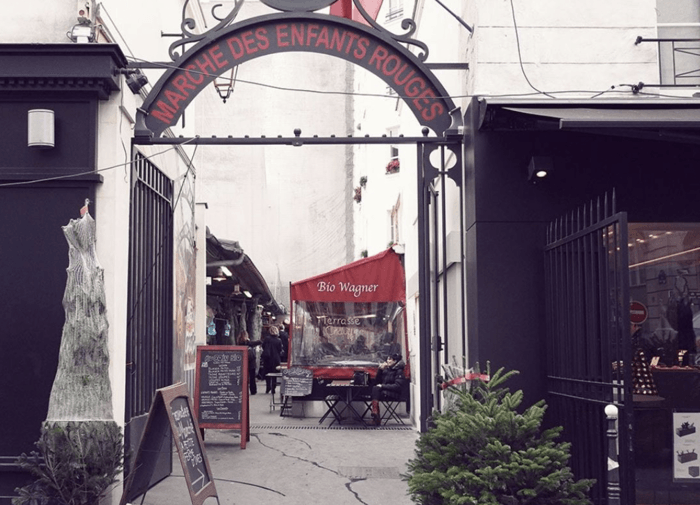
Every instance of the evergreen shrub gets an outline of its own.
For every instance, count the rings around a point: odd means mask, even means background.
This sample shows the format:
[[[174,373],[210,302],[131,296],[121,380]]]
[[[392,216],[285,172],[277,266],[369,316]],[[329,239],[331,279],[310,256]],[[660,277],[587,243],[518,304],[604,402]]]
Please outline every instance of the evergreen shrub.
[[[452,408],[443,413],[435,412],[431,428],[417,440],[415,458],[409,461],[407,474],[403,476],[407,482],[412,500],[421,505],[586,505],[591,503],[587,493],[595,480],[575,480],[568,464],[570,444],[555,441],[563,428],[559,427],[542,431],[541,426],[546,407],[543,400],[520,412],[516,412],[523,399],[522,391],[512,393],[502,384],[518,372],[514,371],[506,372],[501,368],[491,376],[489,381],[474,380],[470,389],[449,386],[449,393],[457,396]]]
[[[97,505],[112,485],[116,483],[123,466],[123,449],[121,429],[114,421],[71,421],[69,422],[47,422],[42,426],[40,438],[35,444],[39,451],[32,451],[29,456],[22,454],[17,462],[21,468],[30,472],[34,478],[33,482],[15,491],[20,495],[12,500],[13,505]]]

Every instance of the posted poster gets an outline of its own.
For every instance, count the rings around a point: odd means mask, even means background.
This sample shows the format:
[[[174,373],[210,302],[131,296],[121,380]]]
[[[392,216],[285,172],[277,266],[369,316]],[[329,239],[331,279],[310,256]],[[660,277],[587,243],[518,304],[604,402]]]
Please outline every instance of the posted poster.
[[[674,467],[673,471],[674,481],[695,481],[700,483],[700,413],[696,412],[673,412],[673,431]]]

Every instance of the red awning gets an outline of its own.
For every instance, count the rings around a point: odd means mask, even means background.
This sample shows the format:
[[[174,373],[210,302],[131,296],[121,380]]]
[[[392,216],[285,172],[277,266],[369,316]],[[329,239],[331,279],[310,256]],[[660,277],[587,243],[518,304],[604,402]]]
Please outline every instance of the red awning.
[[[359,260],[323,274],[300,281],[291,284],[291,301],[356,302],[382,302],[405,301],[405,273],[398,255],[391,248],[379,254]]]

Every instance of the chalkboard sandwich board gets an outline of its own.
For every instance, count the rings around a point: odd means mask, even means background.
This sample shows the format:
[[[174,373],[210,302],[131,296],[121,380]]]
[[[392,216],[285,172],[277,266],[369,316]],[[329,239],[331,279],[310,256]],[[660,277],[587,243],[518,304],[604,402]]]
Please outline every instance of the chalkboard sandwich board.
[[[241,448],[245,450],[246,442],[250,440],[249,427],[248,363],[248,346],[214,346],[197,346],[195,389],[195,411],[200,428],[227,429],[241,429]]]
[[[301,397],[311,394],[313,383],[313,371],[309,369],[298,367],[293,367],[291,368],[282,370],[282,374],[281,395],[284,397]]]
[[[157,390],[150,409],[133,467],[126,481],[120,505],[131,503],[138,497],[145,494],[148,490],[159,455],[162,444],[171,440],[169,434],[173,435],[191,499],[192,505],[202,505],[206,498],[215,497],[219,501],[198,425],[194,416],[186,384],[181,383]]]

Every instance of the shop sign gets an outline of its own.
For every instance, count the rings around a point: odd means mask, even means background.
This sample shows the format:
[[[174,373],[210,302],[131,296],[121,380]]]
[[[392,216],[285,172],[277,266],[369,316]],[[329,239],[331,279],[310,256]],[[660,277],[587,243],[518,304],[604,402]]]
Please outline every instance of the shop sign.
[[[145,114],[145,128],[157,137],[168,127],[173,126],[196,95],[218,76],[240,64],[258,57],[285,52],[313,52],[341,58],[363,67],[381,78],[401,96],[421,124],[427,126],[440,135],[451,125],[450,111],[452,104],[445,90],[426,65],[399,43],[358,23],[324,15],[295,13],[264,16],[242,22],[221,33],[213,40],[203,41],[193,47],[178,60],[175,67],[164,74],[150,93],[139,114]],[[137,136],[146,132],[136,131]]]
[[[648,315],[648,311],[645,305],[640,302],[636,301],[632,301],[630,307],[630,319],[631,323],[636,324],[640,324],[644,323],[647,319]]]

